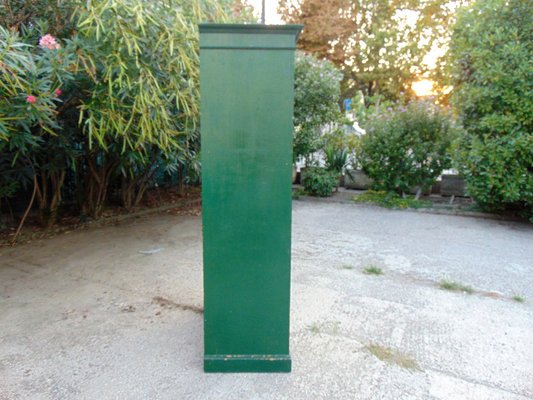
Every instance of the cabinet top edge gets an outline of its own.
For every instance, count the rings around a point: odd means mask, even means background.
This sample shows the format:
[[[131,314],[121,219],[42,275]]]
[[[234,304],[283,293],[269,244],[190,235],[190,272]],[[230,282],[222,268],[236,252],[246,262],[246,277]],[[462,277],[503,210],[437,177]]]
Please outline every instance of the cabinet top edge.
[[[232,24],[210,23],[199,23],[199,29],[200,33],[235,33],[240,34],[244,33],[259,34],[294,34],[297,38],[303,27],[303,25],[274,25],[252,24]]]

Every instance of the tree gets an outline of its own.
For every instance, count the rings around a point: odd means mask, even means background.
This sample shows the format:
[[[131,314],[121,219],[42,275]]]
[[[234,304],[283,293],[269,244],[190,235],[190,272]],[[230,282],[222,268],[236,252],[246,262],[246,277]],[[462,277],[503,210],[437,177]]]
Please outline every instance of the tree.
[[[533,216],[533,26],[533,0],[484,0],[475,2],[471,7],[461,10],[453,32],[450,50],[451,79],[454,86],[452,101],[466,130],[458,149],[458,166],[466,179],[468,192],[484,207],[490,209],[501,209],[518,206],[528,209]]]
[[[336,64],[344,73],[343,92],[345,96],[351,97],[360,89],[367,99],[376,94],[381,94],[396,100],[400,92],[411,93],[411,83],[425,72],[423,61],[424,57],[433,46],[445,43],[447,36],[447,26],[454,12],[451,3],[457,3],[449,0],[333,0],[329,1],[317,0],[281,0],[279,9],[284,20],[291,23],[301,23],[305,25],[297,46],[305,51],[316,54],[320,58],[327,58]]]

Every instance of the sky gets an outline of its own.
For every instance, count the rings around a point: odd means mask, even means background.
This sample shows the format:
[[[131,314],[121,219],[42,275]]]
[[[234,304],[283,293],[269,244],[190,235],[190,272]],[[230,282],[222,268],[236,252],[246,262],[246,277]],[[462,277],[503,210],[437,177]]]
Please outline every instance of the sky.
[[[276,10],[278,5],[278,0],[265,0],[265,20],[266,24],[284,24]],[[262,1],[260,0],[248,0],[248,3],[252,5],[254,8],[258,17],[261,15]]]

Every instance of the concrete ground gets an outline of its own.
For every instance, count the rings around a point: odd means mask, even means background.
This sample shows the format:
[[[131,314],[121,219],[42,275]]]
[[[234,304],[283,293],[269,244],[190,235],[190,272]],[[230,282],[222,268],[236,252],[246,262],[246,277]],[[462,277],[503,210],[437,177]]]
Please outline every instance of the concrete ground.
[[[78,231],[10,249],[0,249],[0,399],[423,399],[521,400],[533,398],[533,227],[528,224],[390,210],[361,205],[295,201],[293,215],[293,257],[291,351],[293,359],[292,374],[203,374],[202,369],[202,279],[201,230],[200,217],[163,214],[136,219],[114,226]],[[438,283],[444,279],[471,286],[476,293],[468,294],[438,289]],[[362,273],[368,266],[380,267],[385,274],[378,276]],[[516,294],[526,300],[523,304],[512,299]]]

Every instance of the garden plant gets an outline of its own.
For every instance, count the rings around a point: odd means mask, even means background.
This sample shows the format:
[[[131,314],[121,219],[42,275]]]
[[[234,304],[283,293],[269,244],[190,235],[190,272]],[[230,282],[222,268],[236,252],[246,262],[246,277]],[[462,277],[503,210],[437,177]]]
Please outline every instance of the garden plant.
[[[331,196],[338,184],[338,175],[334,172],[321,167],[307,167],[304,182],[304,188],[307,193],[314,196],[323,197]]]
[[[532,1],[512,0],[482,0],[460,11],[452,37],[449,62],[452,84],[455,88],[451,99],[465,131],[456,147],[456,166],[465,178],[468,192],[483,208],[490,210],[519,209],[533,217],[533,23],[533,5]]]
[[[410,193],[414,188],[418,188],[417,193],[417,199],[422,190],[429,187],[443,171],[451,165],[450,148],[456,130],[448,113],[429,101],[413,101],[406,104],[397,104],[387,108],[376,106],[368,117],[365,127],[367,133],[362,138],[358,161],[367,175],[374,180],[373,188],[387,192],[394,192],[403,195]]]

